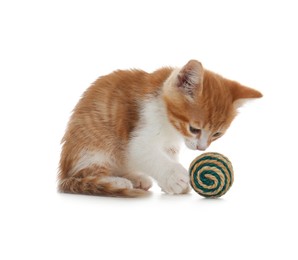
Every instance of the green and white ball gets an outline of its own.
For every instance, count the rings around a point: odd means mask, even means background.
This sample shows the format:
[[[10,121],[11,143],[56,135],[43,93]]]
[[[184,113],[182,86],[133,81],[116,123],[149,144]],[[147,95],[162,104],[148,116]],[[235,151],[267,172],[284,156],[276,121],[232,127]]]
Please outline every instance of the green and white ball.
[[[190,183],[193,189],[199,194],[205,197],[211,198],[215,198],[220,197],[226,193],[229,189],[233,183],[234,178],[233,173],[233,168],[231,163],[228,158],[223,155],[219,153],[213,153],[205,153],[199,156],[193,160],[189,168],[190,179]]]

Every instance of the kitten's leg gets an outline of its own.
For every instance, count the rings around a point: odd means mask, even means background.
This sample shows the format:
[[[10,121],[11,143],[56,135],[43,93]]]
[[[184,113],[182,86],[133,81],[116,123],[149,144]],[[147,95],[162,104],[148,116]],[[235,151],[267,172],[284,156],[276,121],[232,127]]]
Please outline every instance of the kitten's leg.
[[[74,165],[71,170],[67,173],[63,173],[61,168],[59,179],[59,189],[61,192],[82,194],[95,195],[120,196],[133,197],[145,195],[147,194],[146,190],[134,188],[132,182],[128,179],[124,177],[114,175],[114,171],[112,165],[108,163],[103,163],[102,157],[98,152],[95,157],[95,153],[89,154],[85,153]]]
[[[186,193],[190,191],[189,184],[189,176],[187,170],[180,164],[172,159],[164,152],[157,149],[152,149],[152,147],[148,147],[147,148],[142,147],[142,149],[131,150],[130,155],[130,159],[129,163],[131,167],[140,171],[154,178],[158,183],[164,192],[171,194],[177,194]]]
[[[166,154],[173,160],[177,162],[178,162],[179,158],[179,147],[171,146],[173,147],[169,147],[165,149]]]

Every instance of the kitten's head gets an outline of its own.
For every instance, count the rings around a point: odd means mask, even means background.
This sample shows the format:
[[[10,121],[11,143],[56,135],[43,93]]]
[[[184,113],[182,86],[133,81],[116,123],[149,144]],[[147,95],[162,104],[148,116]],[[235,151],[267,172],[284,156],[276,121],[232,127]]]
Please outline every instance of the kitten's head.
[[[191,60],[181,69],[174,70],[170,77],[166,81],[164,87],[164,98],[166,105],[169,120],[174,126],[183,136],[187,147],[194,150],[204,150],[214,141],[222,136],[227,130],[237,113],[237,108],[243,104],[246,100],[263,97],[261,93],[253,89],[243,86],[236,82],[224,78],[212,72],[203,69],[201,63],[195,60]]]

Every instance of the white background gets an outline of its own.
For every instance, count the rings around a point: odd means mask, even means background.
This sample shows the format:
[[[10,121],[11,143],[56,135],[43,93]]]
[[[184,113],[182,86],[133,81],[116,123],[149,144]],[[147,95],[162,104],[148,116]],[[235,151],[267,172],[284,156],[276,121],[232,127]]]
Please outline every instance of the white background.
[[[297,259],[298,210],[297,193],[298,178],[297,163],[297,92],[298,84],[297,73],[298,47],[297,32],[298,16],[295,1],[143,1],[53,1],[0,1],[0,127],[1,176],[0,259],[273,259]],[[152,71],[162,66],[182,66],[190,59],[198,59],[207,68],[259,90],[264,94],[264,98],[244,107],[225,136],[210,146],[209,151],[216,151],[227,155],[233,163],[235,172],[235,182],[230,191],[221,199],[207,200],[194,193],[182,196],[166,196],[154,185],[152,197],[141,199],[108,198],[59,194],[56,190],[56,175],[60,152],[60,141],[71,111],[82,93],[97,77],[117,69],[141,68],[147,71]],[[181,155],[181,162],[187,168],[191,160],[200,153],[185,150]]]

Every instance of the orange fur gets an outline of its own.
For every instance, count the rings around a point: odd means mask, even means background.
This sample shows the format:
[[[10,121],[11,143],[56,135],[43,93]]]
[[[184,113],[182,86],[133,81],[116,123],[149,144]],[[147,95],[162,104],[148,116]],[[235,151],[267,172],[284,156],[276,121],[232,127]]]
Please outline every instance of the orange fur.
[[[234,104],[238,99],[253,98],[259,98],[263,96],[259,91],[243,86],[236,82],[226,79],[219,75],[208,70],[204,70],[203,82],[197,86],[198,90],[196,91],[196,95],[193,103],[183,97],[180,93],[174,97],[170,95],[165,96],[164,98],[168,111],[169,118],[173,125],[185,136],[190,136],[188,128],[189,124],[201,129],[207,127],[210,131],[215,133],[219,128],[223,133],[229,127],[236,114],[236,110]],[[210,139],[209,144],[216,139]]]
[[[117,71],[109,75],[99,78],[84,94],[80,101],[75,108],[62,141],[63,145],[60,162],[59,185],[60,191],[74,193],[101,195],[107,194],[112,195],[134,196],[143,194],[142,190],[136,191],[130,191],[118,189],[114,190],[111,185],[103,186],[100,185],[100,177],[103,175],[116,175],[118,169],[124,164],[125,150],[129,139],[129,135],[136,126],[139,119],[139,107],[138,102],[143,99],[148,95],[156,95],[161,85],[171,72],[171,68],[163,68],[151,74],[139,70],[121,71]],[[70,172],[79,158],[79,154],[82,149],[95,150],[104,150],[113,158],[116,163],[113,167],[109,169],[109,173],[100,171],[95,171],[91,168],[84,171],[91,172],[85,176],[71,176]],[[83,184],[85,180],[90,184],[87,190]],[[92,179],[86,179],[91,174],[96,177]],[[68,181],[69,178],[74,181]]]
[[[98,195],[135,197],[146,194],[151,184],[145,180],[140,183],[137,179],[139,175],[132,174],[126,169],[127,147],[133,136],[133,132],[139,125],[141,121],[141,115],[140,111],[142,104],[147,100],[161,96],[167,110],[168,119],[177,130],[185,137],[192,136],[188,128],[190,124],[199,128],[206,127],[212,131],[216,131],[220,128],[224,132],[233,120],[236,110],[233,105],[234,101],[243,98],[254,98],[261,97],[261,93],[252,89],[243,87],[238,83],[226,79],[210,71],[203,69],[197,61],[190,61],[181,72],[176,84],[184,84],[190,72],[194,67],[202,70],[202,79],[195,83],[191,82],[186,84],[194,84],[193,88],[183,92],[183,88],[164,89],[165,83],[173,72],[174,68],[162,68],[152,73],[147,73],[141,70],[117,71],[98,79],[84,94],[74,110],[62,141],[63,145],[60,162],[59,183],[59,190],[63,192]],[[102,150],[109,159],[104,165],[91,164],[82,169],[75,171],[75,167],[81,159],[83,153],[93,152]],[[125,178],[131,181],[134,187],[114,187],[113,184],[105,181],[106,176]],[[176,148],[168,147],[167,151],[171,156],[177,153]],[[209,143],[214,140],[210,138]]]

